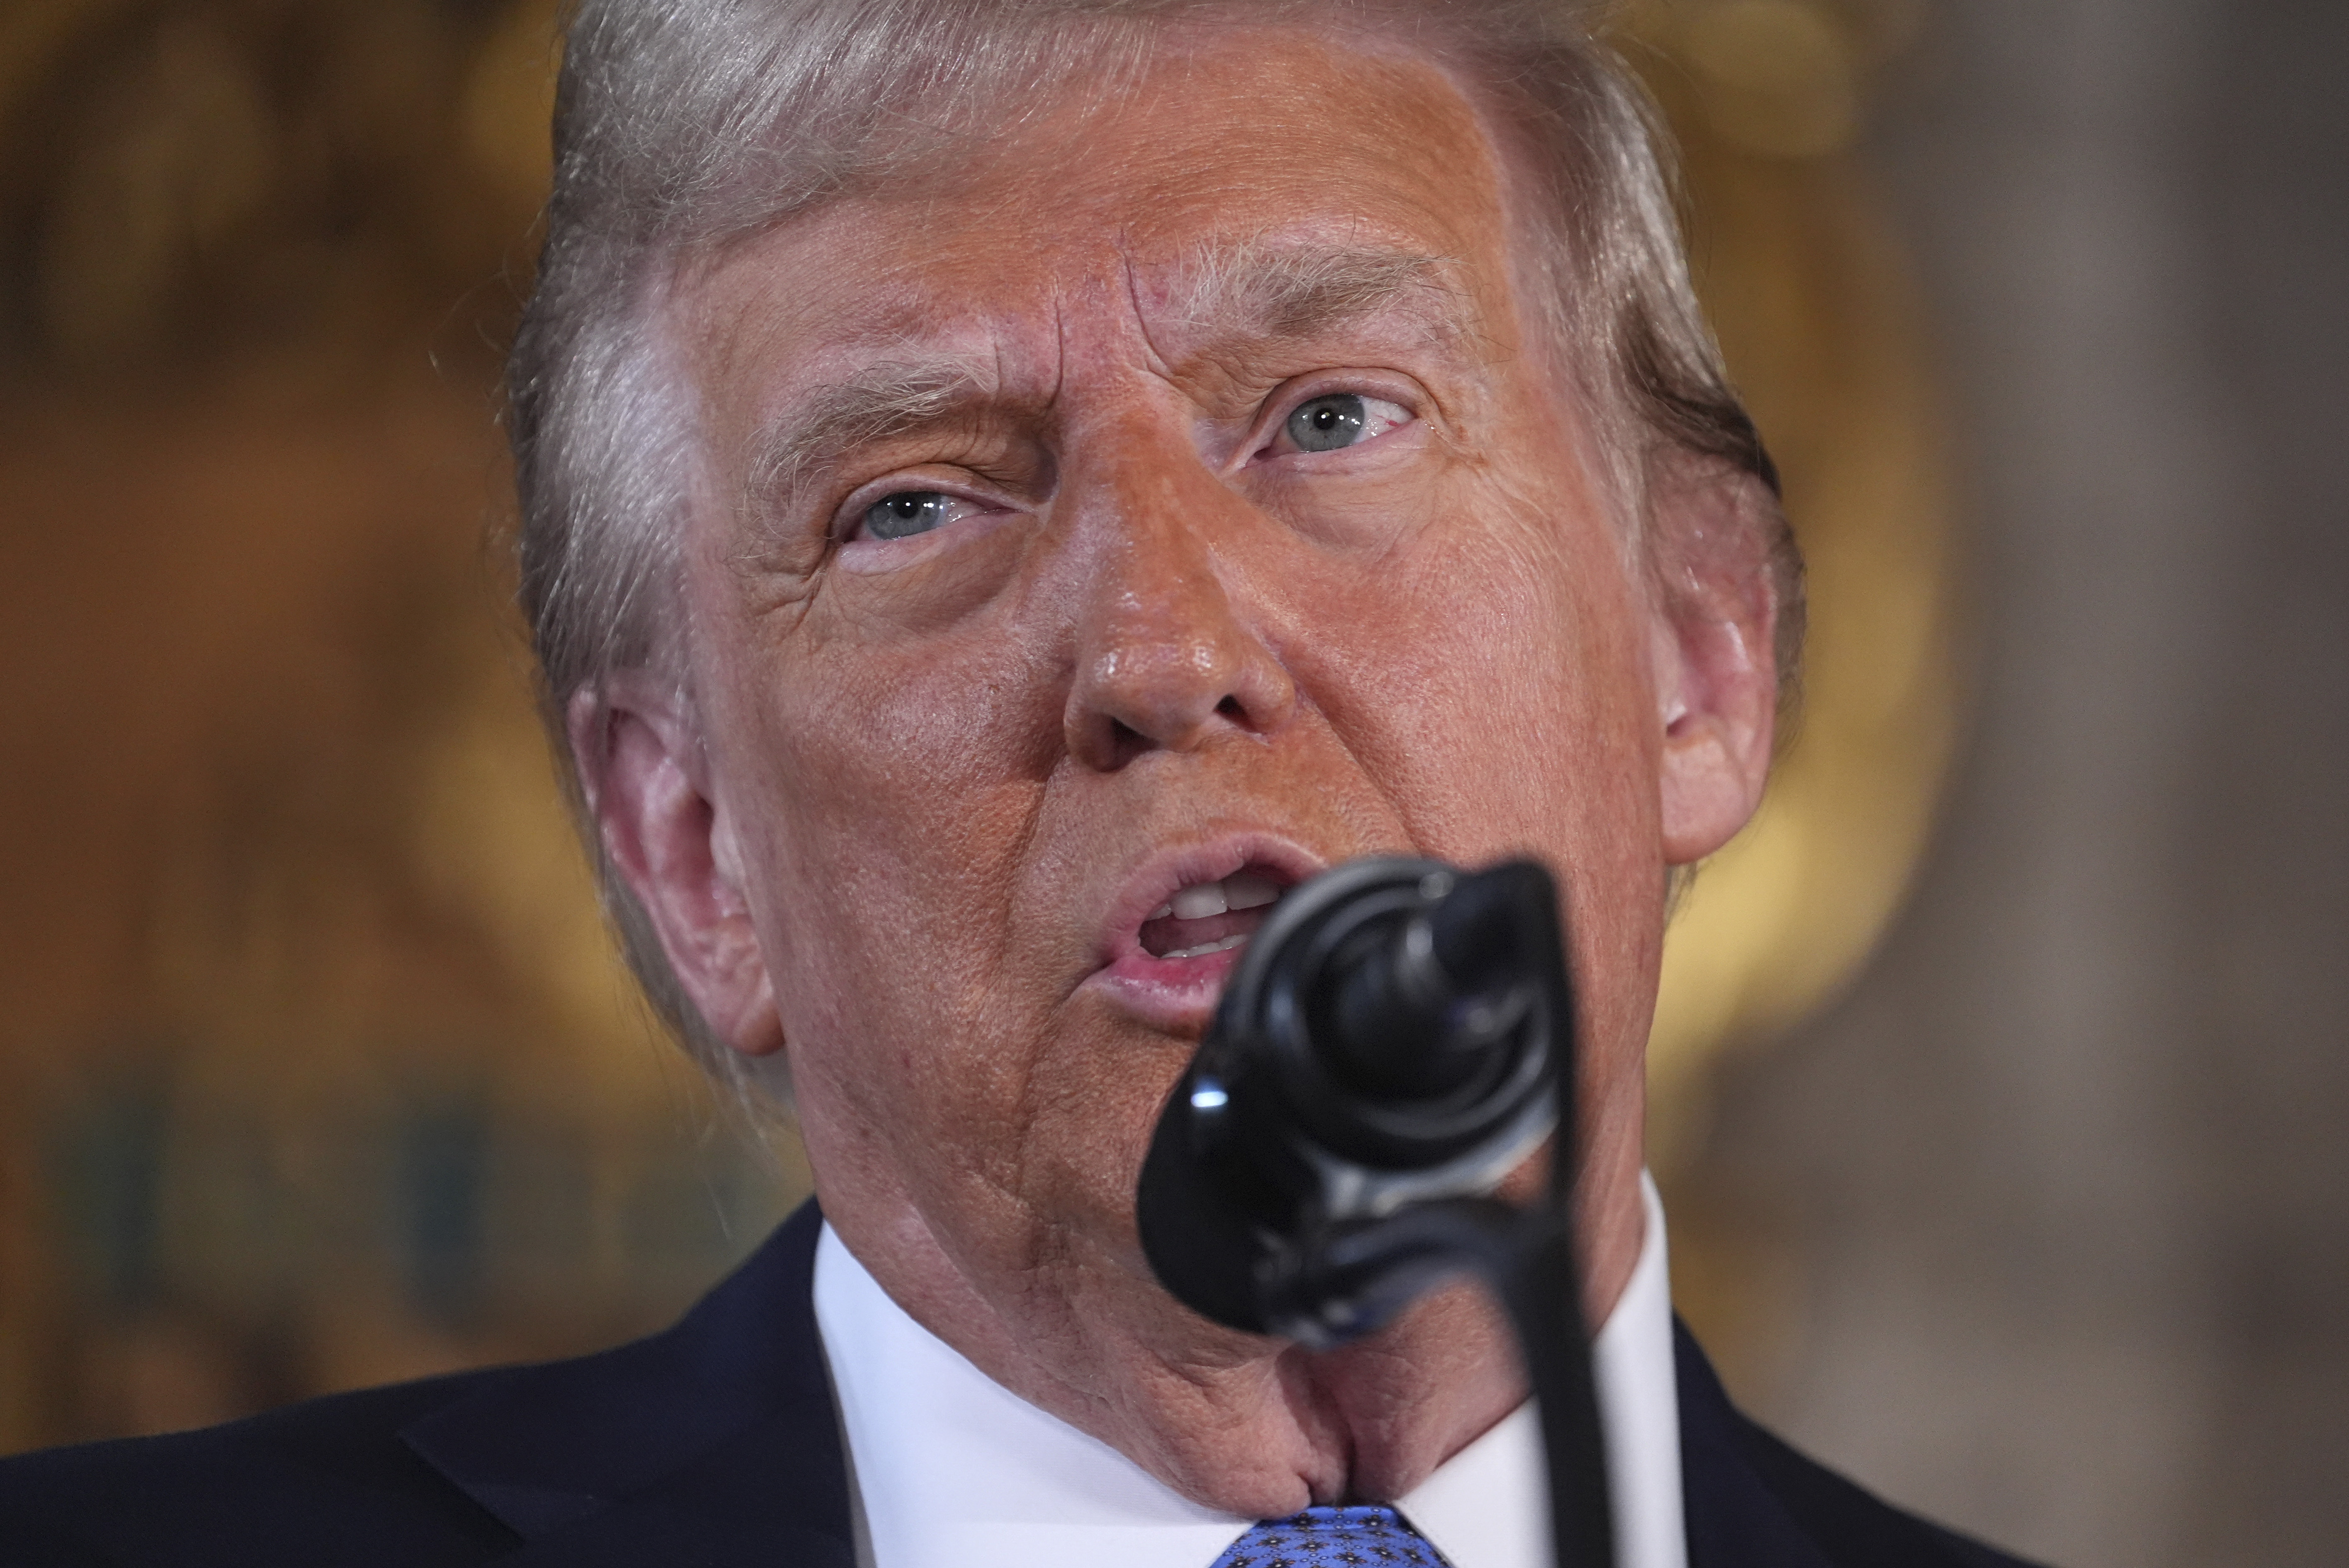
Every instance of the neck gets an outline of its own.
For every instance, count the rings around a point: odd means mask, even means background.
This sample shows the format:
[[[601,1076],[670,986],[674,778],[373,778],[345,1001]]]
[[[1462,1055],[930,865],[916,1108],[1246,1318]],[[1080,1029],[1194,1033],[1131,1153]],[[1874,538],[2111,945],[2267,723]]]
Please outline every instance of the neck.
[[[1161,1292],[1130,1243],[1115,1256],[1064,1231],[1028,1251],[1017,1269],[960,1267],[927,1226],[905,1210],[879,1234],[860,1234],[853,1216],[833,1215],[835,1229],[895,1300],[999,1385],[1119,1450],[1193,1501],[1235,1515],[1273,1519],[1312,1504],[1391,1501],[1402,1495],[1521,1403],[1526,1396],[1509,1324],[1479,1287],[1464,1282],[1432,1292],[1380,1333],[1328,1354],[1220,1329],[1192,1314]],[[1645,1231],[1636,1140],[1607,1159],[1586,1158],[1576,1207],[1588,1319],[1596,1327],[1610,1313],[1636,1265]],[[1538,1191],[1542,1173],[1529,1166],[1504,1189]]]

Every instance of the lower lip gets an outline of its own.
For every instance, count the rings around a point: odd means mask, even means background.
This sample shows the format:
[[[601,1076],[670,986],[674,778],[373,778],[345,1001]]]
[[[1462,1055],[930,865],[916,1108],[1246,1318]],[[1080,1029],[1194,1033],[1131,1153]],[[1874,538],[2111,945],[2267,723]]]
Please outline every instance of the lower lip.
[[[1087,981],[1087,987],[1102,990],[1118,1008],[1154,1026],[1190,1034],[1203,1033],[1220,998],[1225,983],[1245,952],[1243,946],[1185,960],[1156,957],[1145,951],[1133,951],[1095,971]]]

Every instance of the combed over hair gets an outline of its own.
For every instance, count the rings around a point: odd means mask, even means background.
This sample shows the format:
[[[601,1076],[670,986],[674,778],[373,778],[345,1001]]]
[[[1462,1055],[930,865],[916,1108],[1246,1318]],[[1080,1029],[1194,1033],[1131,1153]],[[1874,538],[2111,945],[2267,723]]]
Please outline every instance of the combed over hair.
[[[1417,52],[1450,68],[1480,99],[1543,205],[1547,234],[1535,265],[1560,359],[1587,398],[1600,441],[1602,478],[1636,538],[1649,474],[1673,454],[1756,476],[1775,498],[1775,472],[1726,377],[1687,275],[1664,146],[1649,99],[1598,34],[1602,4],[1564,0],[578,0],[569,26],[554,122],[555,175],[536,285],[510,357],[509,416],[521,499],[520,586],[559,753],[571,701],[621,669],[672,667],[678,545],[696,473],[694,409],[667,356],[661,307],[680,259],[932,161],[986,110],[1021,101],[1021,89],[1085,83],[1105,99],[1144,67],[1172,25],[1309,26],[1354,43]],[[676,981],[645,913],[603,858],[590,821],[608,909],[651,1002],[709,1069],[740,1083],[739,1057],[715,1042]],[[1774,500],[1752,511],[1777,582],[1779,684],[1791,696],[1803,619],[1799,560]]]

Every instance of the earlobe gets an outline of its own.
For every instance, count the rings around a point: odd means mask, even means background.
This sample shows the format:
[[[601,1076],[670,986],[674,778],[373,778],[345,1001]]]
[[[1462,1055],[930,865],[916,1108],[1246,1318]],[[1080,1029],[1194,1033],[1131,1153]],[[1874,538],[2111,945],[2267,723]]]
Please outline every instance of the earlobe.
[[[696,727],[678,692],[639,671],[607,678],[599,688],[574,694],[566,713],[566,729],[590,811],[611,867],[645,910],[677,980],[715,1035],[746,1055],[768,1054],[783,1044],[771,983],[744,891],[741,855],[731,821],[715,797]]]
[[[1775,501],[1749,476],[1710,467],[1678,473],[1657,489],[1653,519],[1657,578],[1654,630],[1654,664],[1661,742],[1660,781],[1663,859],[1671,866],[1693,863],[1717,851],[1746,824],[1759,805],[1770,765],[1776,715],[1775,620],[1778,607],[1769,564],[1765,518],[1756,509],[1775,514]]]

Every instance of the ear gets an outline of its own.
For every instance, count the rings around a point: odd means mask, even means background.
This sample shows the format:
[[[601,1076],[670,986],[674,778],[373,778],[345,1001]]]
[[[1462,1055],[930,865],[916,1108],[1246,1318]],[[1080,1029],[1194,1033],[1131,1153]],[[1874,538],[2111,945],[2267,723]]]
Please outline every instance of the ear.
[[[1779,601],[1769,551],[1782,524],[1775,498],[1758,480],[1714,462],[1675,458],[1656,476],[1651,490],[1651,561],[1656,574],[1653,669],[1662,735],[1660,775],[1663,858],[1671,866],[1693,863],[1721,848],[1749,820],[1759,805],[1771,761],[1776,715],[1775,633]]]
[[[681,693],[644,670],[622,671],[572,697],[565,724],[589,810],[610,863],[644,910],[682,991],[717,1037],[745,1055],[771,1054],[783,1044],[771,978],[751,919],[734,824],[711,790],[698,729]]]

